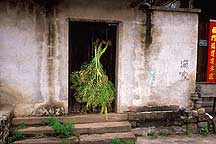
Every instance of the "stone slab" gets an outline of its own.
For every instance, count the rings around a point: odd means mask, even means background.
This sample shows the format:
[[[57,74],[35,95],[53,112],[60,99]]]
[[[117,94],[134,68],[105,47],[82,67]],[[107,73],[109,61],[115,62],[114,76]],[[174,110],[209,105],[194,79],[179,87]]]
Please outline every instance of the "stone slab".
[[[80,144],[110,144],[113,138],[117,138],[125,140],[134,141],[135,141],[136,138],[135,137],[133,133],[131,132],[128,132],[124,133],[108,133],[100,135],[99,134],[89,135],[82,135],[80,138]]]
[[[68,116],[54,117],[62,121],[66,122],[83,123],[87,123],[104,122],[109,122],[120,121],[124,121],[128,120],[128,114],[113,113],[109,113],[111,114],[108,114],[109,119],[107,120],[105,119],[105,115],[103,114],[86,114],[82,115]],[[52,117],[16,117],[18,118],[14,118],[12,122],[13,125],[17,125],[21,123],[25,123],[27,125],[40,125],[44,119],[45,120],[50,118]]]
[[[73,144],[78,143],[77,140],[73,141],[75,140],[66,139],[62,139],[53,137],[49,137],[49,138],[32,139],[21,140],[19,141],[14,142],[14,144],[52,144],[67,143],[73,143],[71,142],[75,143]]]
[[[118,138],[124,140],[128,140],[135,141],[136,138],[132,132],[125,132],[123,133],[114,133],[98,134],[84,135],[80,136],[80,140],[79,142],[69,139],[71,138],[66,139],[52,138],[54,137],[50,138],[32,139],[28,139],[14,142],[14,144],[52,144],[67,143],[73,142],[81,144],[110,144],[113,138]]]
[[[138,137],[136,143],[137,144],[215,144],[216,142],[216,135],[209,135],[204,137],[199,135],[193,135],[189,137],[187,136],[175,136],[159,137],[155,138],[145,137]]]
[[[75,133],[80,134],[100,134],[104,133],[121,132],[127,132],[131,130],[130,123],[126,121],[121,121],[123,122],[101,122],[97,123],[79,124],[75,124]],[[38,127],[30,127],[22,129],[18,129],[18,131],[24,134],[28,135],[37,134],[42,134],[40,133],[47,134],[54,134],[54,132],[52,128],[48,126],[40,126]]]

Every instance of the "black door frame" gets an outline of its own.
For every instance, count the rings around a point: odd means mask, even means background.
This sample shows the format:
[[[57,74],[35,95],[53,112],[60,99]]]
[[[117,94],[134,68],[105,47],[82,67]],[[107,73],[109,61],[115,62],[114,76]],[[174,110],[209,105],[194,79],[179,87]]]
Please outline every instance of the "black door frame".
[[[115,52],[116,50],[115,55],[116,53],[115,58],[115,78],[114,82],[116,90],[116,93],[114,107],[114,112],[117,112],[118,106],[117,108],[118,100],[118,96],[117,92],[118,84],[118,58],[119,52],[118,54],[119,48],[119,26],[121,22],[120,21],[104,20],[92,20],[86,19],[88,20],[84,19],[67,19],[67,23],[68,29],[67,27],[68,37],[67,35],[68,39],[67,41],[68,45],[68,94],[67,92],[68,96],[68,113],[70,113],[69,106],[69,98],[70,94],[69,96],[70,90],[70,81],[69,76],[70,74],[69,65],[70,67],[69,62],[70,55],[69,50],[70,46],[69,41],[70,40],[69,35],[69,22],[81,22],[85,23],[83,22],[92,23],[90,22],[95,23],[101,23],[114,24],[118,25],[116,27],[116,43]]]

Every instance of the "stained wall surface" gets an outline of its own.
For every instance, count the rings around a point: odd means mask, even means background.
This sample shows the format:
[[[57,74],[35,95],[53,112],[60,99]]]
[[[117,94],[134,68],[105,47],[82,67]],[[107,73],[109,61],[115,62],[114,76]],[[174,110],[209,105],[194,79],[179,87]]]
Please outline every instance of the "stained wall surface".
[[[37,104],[46,101],[47,89],[47,81],[45,69],[46,69],[46,52],[45,47],[46,27],[45,16],[39,8],[32,3],[17,2],[9,1],[1,1],[0,4],[0,46],[0,96],[1,99],[0,103],[11,103],[16,104],[16,110],[17,114],[31,114],[36,107]]]
[[[189,94],[194,91],[195,80],[197,45],[198,17],[198,13],[154,10],[151,15],[151,36],[146,36],[146,14],[139,10],[133,9],[129,7],[131,0],[123,0],[117,3],[115,0],[82,0],[31,1],[27,3],[20,0],[17,2],[8,1],[0,2],[0,96],[0,103],[12,103],[16,104],[15,115],[31,115],[45,113],[54,113],[46,108],[53,107],[67,113],[68,100],[68,20],[119,22],[118,23],[116,74],[116,86],[117,92],[116,96],[117,108],[117,112],[122,112],[127,110],[129,106],[158,105],[177,105],[187,107],[189,104]],[[152,41],[146,41],[146,38],[152,37]]]

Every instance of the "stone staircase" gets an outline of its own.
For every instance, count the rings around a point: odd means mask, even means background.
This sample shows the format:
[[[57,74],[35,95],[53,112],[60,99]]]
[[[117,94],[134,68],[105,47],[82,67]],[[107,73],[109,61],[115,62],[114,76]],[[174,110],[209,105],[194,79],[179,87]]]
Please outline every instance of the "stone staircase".
[[[65,143],[69,143],[92,144],[110,144],[113,138],[118,138],[123,140],[127,140],[135,142],[135,137],[131,130],[131,126],[128,120],[128,114],[122,114],[110,113],[109,116],[109,120],[105,120],[105,116],[98,114],[91,114],[72,116],[54,117],[63,122],[71,122],[75,123],[74,130],[78,137],[72,136],[68,138],[63,138],[55,137],[55,132],[51,127],[43,125],[43,121],[51,117],[17,117],[12,120],[12,131],[18,131],[25,135],[24,139],[16,141],[13,143],[26,144],[48,144]],[[21,124],[25,124],[25,128],[19,128]],[[43,137],[39,139],[39,135],[43,135]]]

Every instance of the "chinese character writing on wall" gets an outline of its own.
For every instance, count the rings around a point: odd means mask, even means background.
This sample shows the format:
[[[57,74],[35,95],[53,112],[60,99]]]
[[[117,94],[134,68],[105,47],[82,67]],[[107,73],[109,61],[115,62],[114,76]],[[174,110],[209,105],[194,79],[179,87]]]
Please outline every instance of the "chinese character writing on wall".
[[[183,72],[179,72],[180,77],[181,75],[182,80],[189,80],[189,76],[188,72],[184,71]]]
[[[182,80],[189,80],[189,75],[187,71],[187,70],[189,66],[189,60],[185,60],[187,59],[181,61],[181,66],[180,64],[181,72],[180,70],[179,74]]]
[[[183,68],[187,69],[188,67],[188,60],[184,60],[182,61],[181,62],[181,68]]]

